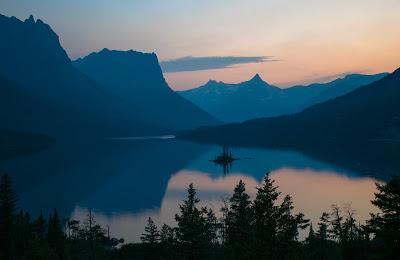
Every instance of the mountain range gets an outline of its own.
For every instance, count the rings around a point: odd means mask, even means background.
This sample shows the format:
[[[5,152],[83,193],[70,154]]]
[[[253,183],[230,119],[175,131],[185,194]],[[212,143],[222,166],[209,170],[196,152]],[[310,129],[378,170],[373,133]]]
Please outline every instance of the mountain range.
[[[164,78],[156,55],[131,51],[117,51],[104,49],[72,62],[62,47],[56,33],[45,23],[30,17],[24,21],[0,15],[0,120],[6,136],[29,136],[33,138],[45,135],[57,138],[73,137],[94,138],[141,135],[159,135],[199,128],[193,131],[182,132],[181,137],[224,143],[280,145],[318,140],[398,140],[400,136],[400,109],[398,105],[400,98],[400,70],[387,74],[366,75],[354,74],[326,83],[312,84],[308,86],[296,86],[284,89],[268,84],[257,74],[251,80],[237,84],[226,84],[222,82],[210,81],[205,85],[196,89],[177,93],[171,90]],[[245,122],[216,126],[220,121],[231,122],[249,120]],[[35,132],[40,135],[28,135]]]
[[[239,122],[251,119],[265,117],[274,117],[299,112],[312,105],[320,103],[348,93],[356,89],[361,86],[366,85],[382,78],[388,73],[380,73],[382,74],[371,75],[351,74],[327,83],[316,83],[306,86],[296,86],[283,89],[263,81],[257,73],[251,80],[236,84],[228,84],[211,80],[204,85],[197,88],[178,92],[179,94],[217,118],[224,122]]]
[[[23,22],[17,18],[0,15],[0,33],[1,37],[0,46],[0,119],[3,123],[2,127],[13,130],[46,134],[54,137],[79,136],[102,137],[162,134],[182,129],[216,123],[215,119],[191,103],[176,95],[176,103],[181,102],[181,106],[173,104],[170,97],[165,97],[165,92],[172,92],[163,80],[161,72],[155,55],[135,53],[128,62],[133,62],[132,67],[127,64],[131,78],[141,78],[145,70],[149,83],[139,81],[131,85],[129,81],[125,86],[130,88],[145,89],[151,86],[152,91],[136,92],[138,96],[122,97],[119,92],[108,85],[103,85],[75,67],[60,43],[58,35],[40,19],[36,20],[31,16]],[[148,111],[136,100],[146,100],[152,109]],[[159,108],[157,103],[165,102],[163,107]],[[111,67],[119,64],[115,60],[116,64],[107,64]],[[186,113],[181,113],[178,109],[184,109]],[[154,100],[147,95],[157,96]],[[147,113],[159,116],[149,117]],[[181,123],[187,121],[189,126]],[[171,109],[164,108],[171,105]],[[137,65],[142,63],[143,67]]]
[[[349,142],[362,141],[398,142],[400,138],[400,69],[397,70],[381,79],[337,98],[312,106],[299,113],[280,117],[255,119],[241,123],[229,124],[219,127],[200,128],[190,132],[182,133],[181,137],[204,141],[228,144],[253,145],[288,146],[296,144],[316,144],[328,141],[336,142],[345,141]]]

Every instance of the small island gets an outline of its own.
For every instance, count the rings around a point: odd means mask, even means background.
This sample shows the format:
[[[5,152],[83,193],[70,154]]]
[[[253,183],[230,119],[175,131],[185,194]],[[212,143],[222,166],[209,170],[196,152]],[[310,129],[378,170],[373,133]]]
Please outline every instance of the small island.
[[[241,159],[233,157],[232,152],[232,150],[225,146],[223,146],[222,153],[217,156],[212,160],[209,160],[212,162],[218,165],[223,167],[224,173],[225,174],[229,173],[229,169],[230,170],[232,166],[232,162],[236,161]]]

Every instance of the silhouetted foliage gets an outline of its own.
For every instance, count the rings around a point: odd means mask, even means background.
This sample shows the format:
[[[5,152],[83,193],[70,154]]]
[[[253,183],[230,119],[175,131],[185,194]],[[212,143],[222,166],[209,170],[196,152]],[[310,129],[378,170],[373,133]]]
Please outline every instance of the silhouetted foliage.
[[[60,259],[64,259],[65,257],[65,235],[62,229],[61,222],[58,213],[56,209],[54,209],[53,214],[49,215],[48,232],[48,242],[50,246],[50,247],[54,249],[56,254]]]
[[[0,180],[1,224],[8,223],[10,226],[2,226],[1,259],[79,259],[219,259],[373,259],[397,259],[399,247],[399,178],[397,177],[385,184],[377,184],[378,191],[373,202],[382,212],[378,214],[371,214],[371,218],[364,227],[357,223],[355,212],[349,204],[342,207],[332,204],[331,213],[322,213],[316,231],[302,213],[295,214],[292,198],[289,194],[281,198],[277,187],[267,173],[257,190],[257,194],[253,202],[246,192],[246,185],[242,180],[237,184],[232,195],[222,209],[222,217],[219,221],[211,209],[199,206],[200,202],[192,183],[189,185],[187,198],[180,206],[180,211],[176,216],[177,227],[172,227],[164,224],[159,231],[153,220],[149,218],[141,237],[142,243],[125,244],[123,239],[111,238],[107,230],[96,223],[92,210],[88,211],[87,218],[82,222],[75,220],[66,220],[65,227],[55,209],[46,221],[42,213],[33,221],[28,213],[21,210],[17,213],[17,198],[12,189],[9,175],[3,175]],[[298,241],[299,231],[308,228],[308,236],[302,241]]]
[[[177,241],[176,237],[175,230],[168,225],[164,224],[161,229],[160,234],[160,241],[165,244],[171,246],[175,245]]]
[[[250,200],[250,196],[246,193],[245,184],[241,179],[240,181],[234,189],[234,192],[232,196],[229,200],[229,206],[227,209],[225,221],[226,232],[226,236],[225,240],[227,249],[232,251],[232,254],[238,259],[251,259],[253,256],[253,251],[251,250],[254,240],[254,235],[253,224],[254,220],[252,210],[252,204]],[[246,240],[243,239],[245,236]]]
[[[145,228],[145,233],[142,234],[141,238],[140,238],[143,243],[148,243],[152,245],[157,244],[160,240],[160,233],[158,230],[158,229],[153,220],[149,217],[147,226]]]
[[[371,218],[368,223],[371,231],[375,236],[374,240],[374,244],[377,250],[377,254],[387,259],[394,259],[400,256],[400,176],[395,176],[390,181],[385,184],[375,183],[378,191],[375,195],[375,199],[371,201],[373,205],[379,208],[381,212],[377,214],[371,214]]]
[[[196,191],[193,186],[193,184],[190,184],[188,190],[188,195],[187,200],[184,201],[182,205],[179,205],[180,210],[180,214],[176,214],[175,217],[178,225],[177,230],[178,245],[182,248],[184,255],[190,259],[201,259],[207,256],[215,238],[215,231],[213,226],[215,217],[213,212],[205,207],[201,208],[197,206],[200,201],[196,195]]]
[[[232,166],[232,163],[237,160],[239,160],[239,158],[237,158],[233,157],[232,152],[233,151],[226,146],[223,146],[222,151],[222,153],[217,156],[212,160],[209,161],[211,161],[217,165],[218,165],[222,166],[224,174],[228,174]]]
[[[2,174],[0,181],[0,257],[7,259],[11,257],[12,244],[13,222],[14,216],[16,209],[17,197],[13,189],[12,189],[10,177],[6,174]]]

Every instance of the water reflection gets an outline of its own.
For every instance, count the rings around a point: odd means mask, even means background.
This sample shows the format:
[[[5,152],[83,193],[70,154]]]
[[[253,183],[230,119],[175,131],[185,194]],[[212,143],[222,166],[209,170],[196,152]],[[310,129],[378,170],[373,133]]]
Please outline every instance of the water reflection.
[[[109,225],[113,236],[124,238],[128,241],[138,241],[148,217],[152,217],[159,225],[164,223],[174,225],[174,216],[178,209],[178,204],[186,197],[186,189],[190,183],[194,183],[203,204],[213,208],[218,214],[223,199],[230,196],[235,185],[242,179],[247,185],[250,196],[255,196],[255,187],[259,185],[265,172],[270,171],[271,176],[276,182],[283,194],[292,194],[295,205],[295,209],[302,212],[315,223],[323,211],[329,211],[331,203],[342,205],[350,203],[356,211],[357,217],[362,223],[375,210],[370,203],[375,191],[375,178],[369,177],[361,169],[372,169],[364,159],[361,167],[345,167],[351,163],[351,157],[346,158],[345,163],[337,162],[334,156],[323,159],[324,152],[316,156],[296,151],[254,148],[232,148],[236,157],[245,159],[235,161],[229,174],[225,175],[221,168],[208,160],[221,152],[221,147],[166,139],[164,140],[116,140],[93,144],[77,144],[59,145],[50,150],[37,154],[0,162],[0,171],[9,172],[16,186],[20,199],[21,208],[28,210],[35,216],[42,208],[46,214],[55,207],[65,216],[83,220],[87,213],[87,208],[92,208],[98,222],[104,226]],[[356,157],[355,165],[360,165],[360,153]],[[370,159],[375,168],[381,162]]]
[[[165,192],[170,176],[180,170],[192,160],[204,152],[207,147],[178,141],[165,140],[161,141],[157,140],[133,141],[117,141],[98,143],[82,143],[60,144],[44,152],[29,156],[22,157],[0,162],[0,172],[9,172],[20,199],[20,207],[29,211],[35,216],[43,209],[46,215],[54,208],[57,208],[63,216],[69,216],[77,204],[96,209],[106,213],[135,212],[152,207],[159,207]]]
[[[209,173],[186,170],[182,170],[173,175],[169,181],[165,195],[159,208],[150,208],[134,214],[130,213],[120,214],[105,214],[101,212],[95,212],[99,223],[110,226],[113,235],[123,237],[129,241],[138,241],[146,223],[147,218],[151,217],[160,225],[164,223],[175,226],[174,216],[178,209],[178,205],[185,198],[188,185],[194,183],[202,204],[210,207],[221,217],[219,210],[222,206],[222,200],[230,196],[235,185],[242,179],[246,184],[248,192],[253,199],[256,193],[255,187],[260,184],[261,180],[245,174],[237,172],[226,176],[215,177]],[[375,180],[369,177],[353,179],[333,172],[325,171],[303,170],[288,168],[284,168],[270,173],[271,178],[275,180],[282,194],[292,194],[296,212],[302,212],[316,224],[322,211],[330,211],[330,204],[336,204],[342,206],[349,204],[355,209],[358,220],[364,222],[369,216],[369,212],[377,212],[370,202],[375,190]],[[75,219],[83,219],[87,213],[87,209],[78,206],[72,215]]]

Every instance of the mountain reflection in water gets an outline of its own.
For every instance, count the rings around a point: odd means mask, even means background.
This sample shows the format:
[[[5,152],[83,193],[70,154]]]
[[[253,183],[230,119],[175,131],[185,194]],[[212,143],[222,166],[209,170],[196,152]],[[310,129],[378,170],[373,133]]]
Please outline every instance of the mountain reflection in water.
[[[172,139],[156,140],[121,140],[92,144],[88,143],[57,145],[53,148],[38,154],[1,161],[0,171],[8,172],[11,176],[20,198],[20,207],[36,215],[42,210],[46,214],[54,208],[58,209],[63,216],[84,220],[88,208],[92,208],[98,223],[109,226],[112,235],[124,238],[128,241],[137,241],[144,229],[146,218],[151,217],[160,225],[164,223],[174,225],[174,216],[178,209],[178,205],[185,198],[188,185],[192,182],[198,191],[198,195],[204,205],[211,207],[218,213],[222,205],[222,201],[231,195],[234,187],[241,178],[247,185],[247,191],[254,198],[255,188],[262,180],[263,176],[268,170],[283,194],[292,194],[296,211],[301,211],[316,224],[322,211],[329,211],[331,204],[345,205],[350,204],[356,211],[357,218],[362,222],[375,210],[370,203],[375,191],[375,181],[383,181],[390,172],[396,171],[396,163],[387,163],[387,168],[373,176],[369,174],[376,169],[380,162],[371,160],[371,167],[366,163],[360,163],[359,154],[355,158],[354,167],[348,167],[351,163],[351,156],[336,161],[335,156],[324,159],[326,153],[320,152],[319,157],[312,153],[286,150],[255,148],[232,148],[233,153],[240,158],[253,158],[249,160],[239,160],[234,163],[230,173],[225,176],[221,168],[208,161],[222,149],[218,146],[194,143]]]

